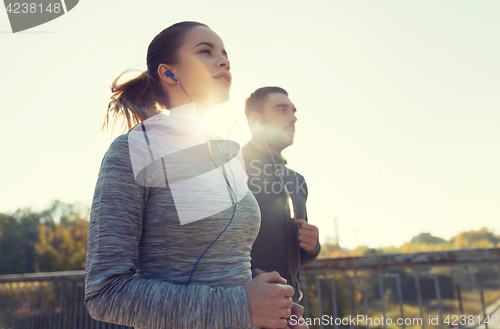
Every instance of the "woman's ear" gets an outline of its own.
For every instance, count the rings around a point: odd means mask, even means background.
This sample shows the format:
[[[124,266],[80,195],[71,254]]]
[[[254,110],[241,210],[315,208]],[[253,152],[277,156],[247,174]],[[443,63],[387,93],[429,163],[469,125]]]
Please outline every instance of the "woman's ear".
[[[174,85],[178,83],[171,77],[167,75],[167,72],[171,71],[167,65],[165,64],[160,64],[158,67],[158,74],[161,80],[162,81],[163,81],[170,85]]]

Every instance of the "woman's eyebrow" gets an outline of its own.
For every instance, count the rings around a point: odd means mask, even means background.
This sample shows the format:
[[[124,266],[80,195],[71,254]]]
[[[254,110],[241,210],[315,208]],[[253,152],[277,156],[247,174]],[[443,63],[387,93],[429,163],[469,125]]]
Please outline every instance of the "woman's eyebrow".
[[[202,42],[198,43],[195,47],[195,48],[201,45],[205,45],[213,49],[214,48],[215,48],[214,44],[207,42]],[[221,53],[227,57],[228,55],[224,48]]]

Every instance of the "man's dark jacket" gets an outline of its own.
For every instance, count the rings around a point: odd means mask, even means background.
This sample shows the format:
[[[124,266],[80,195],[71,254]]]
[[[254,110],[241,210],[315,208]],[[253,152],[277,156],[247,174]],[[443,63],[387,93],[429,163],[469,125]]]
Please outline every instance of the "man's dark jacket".
[[[298,236],[298,225],[292,220],[287,200],[287,195],[283,188],[280,178],[276,175],[276,171],[270,153],[261,151],[254,147],[250,141],[242,149],[245,162],[245,168],[249,177],[248,186],[257,200],[261,211],[261,225],[260,230],[252,248],[251,257],[251,262],[253,278],[257,275],[254,269],[258,268],[265,271],[277,271],[295,290],[294,301],[298,301],[299,293],[299,272],[300,266],[312,261],[316,258],[320,250],[319,240],[316,247],[311,253],[299,247]],[[284,170],[283,180],[293,202],[295,218],[307,220],[306,203],[308,193],[306,184],[303,176],[285,166],[286,162],[281,156],[272,155],[279,170]]]

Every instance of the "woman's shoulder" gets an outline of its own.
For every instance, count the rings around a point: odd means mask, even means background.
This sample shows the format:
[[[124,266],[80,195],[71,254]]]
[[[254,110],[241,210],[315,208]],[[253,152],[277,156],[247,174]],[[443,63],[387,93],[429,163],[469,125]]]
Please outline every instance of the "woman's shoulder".
[[[110,163],[120,164],[128,167],[140,164],[147,161],[142,159],[149,159],[149,155],[147,145],[141,139],[141,135],[131,130],[126,133],[118,136],[111,142],[103,158],[103,162]]]
[[[108,161],[112,159],[114,160],[125,159],[130,157],[129,142],[128,133],[126,133],[116,137],[111,143],[108,148],[104,156],[104,161]]]
[[[111,143],[109,148],[118,148],[128,146],[129,132],[126,133],[118,136],[117,136]]]

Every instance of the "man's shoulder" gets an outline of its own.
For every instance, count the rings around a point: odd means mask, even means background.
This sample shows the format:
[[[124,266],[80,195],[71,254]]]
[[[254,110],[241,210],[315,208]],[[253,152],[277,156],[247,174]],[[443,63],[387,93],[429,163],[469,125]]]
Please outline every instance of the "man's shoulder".
[[[248,167],[252,167],[254,169],[258,167],[262,167],[264,164],[263,160],[262,162],[262,157],[258,150],[251,144],[251,142],[246,143],[241,149],[247,172],[252,170]]]
[[[305,177],[296,171],[288,167],[286,167],[286,175],[289,176],[298,177],[300,181],[301,180],[305,182]]]
[[[243,156],[245,160],[250,159],[252,159],[256,157],[256,155],[253,149],[254,148],[251,144],[251,142],[247,142],[241,149]]]
[[[296,195],[297,194],[302,195],[307,200],[308,190],[307,184],[305,178],[301,174],[296,171],[287,167],[286,168],[286,174],[284,178],[287,183],[292,190],[293,192],[294,190]]]

